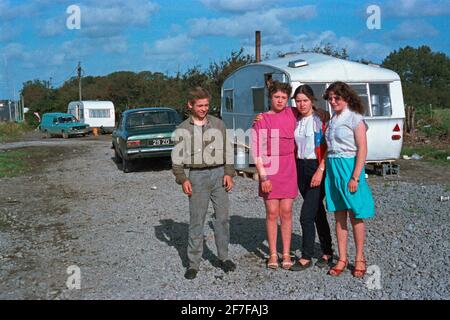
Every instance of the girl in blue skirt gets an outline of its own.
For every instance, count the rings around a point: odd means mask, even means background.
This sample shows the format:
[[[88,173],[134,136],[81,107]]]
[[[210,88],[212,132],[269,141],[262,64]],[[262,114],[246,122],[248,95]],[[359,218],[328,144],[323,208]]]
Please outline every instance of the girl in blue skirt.
[[[326,165],[325,191],[327,208],[328,212],[335,212],[336,224],[336,234],[338,243],[339,259],[336,265],[328,271],[331,276],[339,276],[348,265],[347,250],[347,240],[348,236],[347,223],[348,215],[352,225],[356,249],[354,268],[352,273],[354,277],[362,278],[366,271],[366,261],[364,255],[364,246],[365,230],[364,219],[373,217],[375,212],[371,190],[365,180],[364,166],[367,154],[367,147],[366,132],[368,128],[363,118],[364,106],[358,95],[346,84],[342,82],[335,82],[328,87],[324,95],[334,112],[325,134],[328,147]]]

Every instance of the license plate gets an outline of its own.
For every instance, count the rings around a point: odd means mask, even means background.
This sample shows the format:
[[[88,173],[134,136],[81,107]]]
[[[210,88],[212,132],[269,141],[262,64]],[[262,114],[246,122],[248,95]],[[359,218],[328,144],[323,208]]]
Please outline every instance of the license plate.
[[[171,143],[171,139],[169,138],[165,139],[151,139],[149,142],[149,146],[161,146],[170,145]]]

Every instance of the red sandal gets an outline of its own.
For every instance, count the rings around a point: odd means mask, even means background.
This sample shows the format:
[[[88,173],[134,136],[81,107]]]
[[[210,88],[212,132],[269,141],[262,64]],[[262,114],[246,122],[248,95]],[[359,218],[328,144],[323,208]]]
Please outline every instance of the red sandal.
[[[366,272],[366,260],[364,259],[360,260],[355,260],[355,267],[352,272],[352,275],[357,278],[363,278]],[[359,262],[364,264],[364,268],[362,269],[357,269],[356,266],[356,264]]]
[[[345,260],[338,260],[338,261],[335,266],[329,269],[328,274],[332,276],[340,276],[341,273],[347,268],[348,264],[348,260],[344,261]],[[339,262],[341,262],[345,263],[344,267],[340,269],[336,267]]]

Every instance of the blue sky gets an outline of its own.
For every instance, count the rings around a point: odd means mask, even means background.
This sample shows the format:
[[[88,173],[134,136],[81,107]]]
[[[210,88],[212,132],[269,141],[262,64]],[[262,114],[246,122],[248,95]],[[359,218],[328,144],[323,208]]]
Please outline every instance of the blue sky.
[[[75,75],[76,64],[81,61],[86,75],[103,75],[116,71],[128,70],[137,72],[145,70],[158,71],[172,75],[179,71],[183,72],[194,66],[207,67],[211,61],[219,61],[229,56],[230,52],[242,47],[250,54],[254,54],[254,31],[260,29],[262,33],[262,53],[272,55],[282,52],[298,51],[300,47],[310,48],[320,44],[330,43],[339,48],[346,48],[352,58],[365,58],[379,63],[392,51],[407,45],[413,46],[428,45],[434,50],[450,54],[450,0],[389,0],[379,1],[321,0],[317,1],[285,0],[144,0],[87,0],[83,1],[49,0],[21,1],[0,0],[0,98],[15,98],[22,87],[23,81],[36,79],[51,80],[53,87],[59,87],[68,77]],[[366,22],[370,15],[366,11],[370,5],[378,5],[381,15],[381,29],[368,30]],[[80,7],[81,21],[80,29],[67,29],[66,22],[70,15],[66,11],[71,4]]]

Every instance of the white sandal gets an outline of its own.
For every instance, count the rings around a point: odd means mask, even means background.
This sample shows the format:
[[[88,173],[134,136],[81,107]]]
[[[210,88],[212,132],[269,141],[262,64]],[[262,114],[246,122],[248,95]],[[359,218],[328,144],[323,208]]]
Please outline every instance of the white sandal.
[[[288,253],[287,253],[283,254],[282,268],[286,270],[289,270],[293,265],[294,264],[291,259],[291,255]],[[289,261],[284,261],[284,257],[289,257]]]
[[[271,254],[267,262],[267,268],[277,270],[279,266],[278,261],[278,254],[276,253],[272,254]],[[270,258],[275,257],[273,256],[277,257],[277,262],[269,262],[270,260]]]

